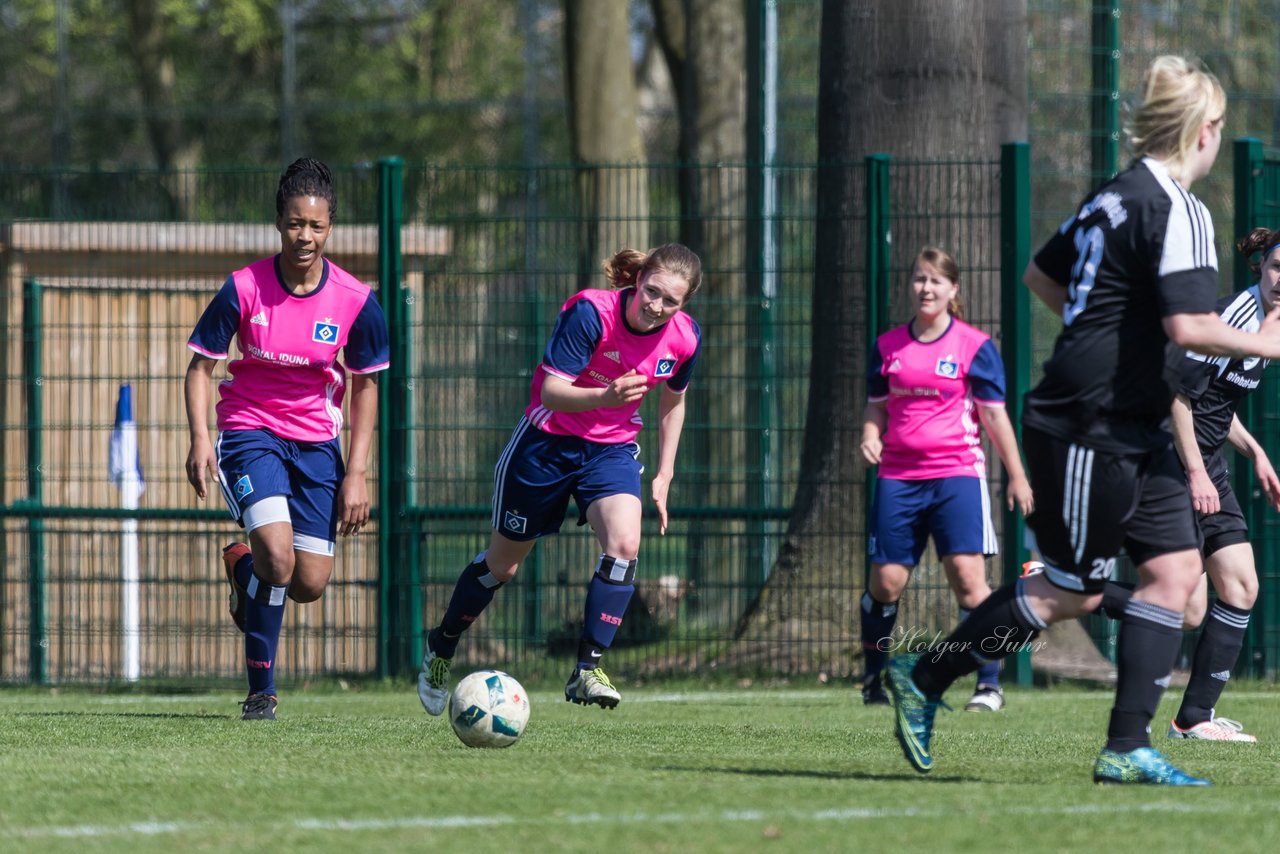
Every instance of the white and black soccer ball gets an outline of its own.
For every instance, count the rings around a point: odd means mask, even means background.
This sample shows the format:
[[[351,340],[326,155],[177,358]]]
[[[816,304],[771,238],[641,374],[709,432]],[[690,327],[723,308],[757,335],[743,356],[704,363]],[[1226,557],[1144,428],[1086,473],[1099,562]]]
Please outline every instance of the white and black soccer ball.
[[[518,681],[508,673],[495,670],[483,670],[469,674],[457,683],[449,701],[449,718],[454,731],[463,743],[472,747],[506,747],[516,742],[525,730],[531,712],[527,693]]]

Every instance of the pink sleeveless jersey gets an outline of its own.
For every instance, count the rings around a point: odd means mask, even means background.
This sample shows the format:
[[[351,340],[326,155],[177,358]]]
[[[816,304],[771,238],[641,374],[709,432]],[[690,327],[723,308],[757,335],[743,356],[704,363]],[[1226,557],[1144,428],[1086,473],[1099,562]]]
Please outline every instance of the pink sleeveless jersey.
[[[878,475],[887,479],[920,480],[957,476],[986,477],[976,405],[1003,406],[1005,393],[1003,365],[988,335],[954,318],[948,330],[938,339],[924,344],[912,336],[909,324],[886,332],[876,340],[880,364],[868,366],[868,400],[886,402],[888,417]]]
[[[584,368],[573,364],[555,364],[556,336],[565,332],[559,323],[547,350],[547,356],[533,378],[530,403],[524,414],[538,429],[548,433],[573,436],[605,444],[620,444],[633,441],[644,424],[638,412],[642,401],[621,407],[606,407],[580,412],[554,412],[542,405],[540,393],[548,373],[571,382],[578,387],[603,388],[632,369],[648,378],[651,388],[666,382],[673,392],[684,393],[700,344],[700,332],[695,320],[680,311],[658,329],[646,334],[638,334],[630,330],[623,318],[623,295],[631,291],[590,289],[574,295],[561,308],[562,315],[583,300],[594,306],[600,322],[599,336]]]
[[[229,378],[220,383],[217,422],[219,431],[266,429],[286,439],[315,442],[338,438],[343,425],[342,403],[346,385],[346,369],[363,374],[381,371],[390,365],[385,320],[368,286],[326,260],[327,273],[319,288],[303,296],[292,295],[279,280],[273,256],[236,271],[205,314],[188,344],[193,351],[217,360],[228,356],[226,311],[218,302],[229,303],[232,297],[227,288],[233,287],[238,309],[238,325],[233,327],[242,357],[228,363]],[[217,332],[215,310],[222,312],[224,333]],[[338,356],[345,347],[346,367]]]

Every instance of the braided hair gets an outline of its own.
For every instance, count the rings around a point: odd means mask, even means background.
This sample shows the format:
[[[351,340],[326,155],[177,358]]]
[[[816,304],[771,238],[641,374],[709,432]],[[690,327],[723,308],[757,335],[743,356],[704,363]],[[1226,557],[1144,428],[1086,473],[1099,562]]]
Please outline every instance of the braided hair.
[[[277,216],[283,216],[288,199],[305,196],[313,196],[325,199],[328,203],[330,220],[337,220],[337,201],[330,170],[325,164],[315,158],[300,158],[291,163],[280,179],[276,196]]]

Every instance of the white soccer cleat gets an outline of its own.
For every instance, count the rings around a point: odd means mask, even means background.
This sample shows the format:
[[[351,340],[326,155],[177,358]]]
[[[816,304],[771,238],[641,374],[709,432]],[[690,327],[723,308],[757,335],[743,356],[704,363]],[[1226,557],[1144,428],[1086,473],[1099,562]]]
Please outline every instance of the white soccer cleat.
[[[601,667],[592,669],[575,671],[565,688],[565,699],[581,705],[594,704],[606,709],[614,709],[620,703],[620,694],[614,687]]]
[[[448,678],[451,660],[437,656],[431,649],[428,642],[422,665],[422,671],[418,676],[418,694],[421,702],[427,713],[433,716],[440,716],[444,711],[449,696]]]
[[[1005,698],[1000,688],[996,686],[983,684],[978,686],[975,692],[964,708],[967,712],[990,712],[1002,710],[1005,705]]]
[[[1175,720],[1171,721],[1168,736],[1172,738],[1229,742],[1256,743],[1257,739],[1252,735],[1244,733],[1242,724],[1231,719],[1215,717],[1185,729],[1179,727]]]

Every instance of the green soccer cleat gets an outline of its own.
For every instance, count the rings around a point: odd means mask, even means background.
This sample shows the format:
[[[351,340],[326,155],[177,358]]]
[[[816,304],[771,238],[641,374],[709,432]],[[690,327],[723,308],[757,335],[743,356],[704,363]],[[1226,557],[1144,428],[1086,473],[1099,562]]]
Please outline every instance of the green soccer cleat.
[[[606,709],[616,708],[620,701],[620,695],[601,667],[591,669],[576,669],[564,689],[566,700],[582,705],[594,704]]]
[[[919,773],[927,773],[932,769],[933,762],[930,750],[930,744],[935,715],[940,704],[945,707],[940,698],[926,698],[912,681],[910,674],[919,658],[918,654],[899,655],[891,659],[886,670],[885,683],[895,711],[895,735],[906,758]]]
[[[1152,747],[1141,747],[1128,752],[1120,752],[1106,749],[1102,750],[1095,764],[1093,776],[1094,783],[1119,784],[1142,784],[1203,787],[1211,785],[1210,781],[1190,776],[1175,766]]]

